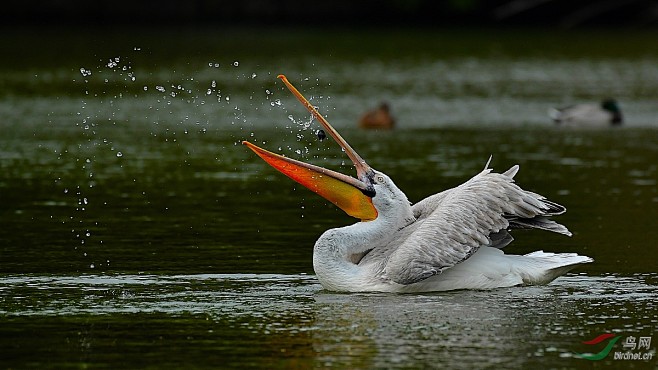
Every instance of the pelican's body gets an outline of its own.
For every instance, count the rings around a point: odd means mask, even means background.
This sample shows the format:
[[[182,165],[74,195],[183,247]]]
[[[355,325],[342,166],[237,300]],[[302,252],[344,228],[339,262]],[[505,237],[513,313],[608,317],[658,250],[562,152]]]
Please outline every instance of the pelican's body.
[[[313,266],[319,280],[326,290],[355,292],[366,291],[406,292],[441,291],[459,289],[489,289],[528,284],[545,284],[581,264],[592,262],[591,258],[570,253],[559,254],[536,252],[521,256],[504,254],[501,249],[513,240],[508,231],[515,228],[539,229],[571,235],[567,228],[548,218],[565,212],[565,208],[539,195],[522,189],[514,183],[513,178],[518,171],[518,166],[514,166],[504,173],[494,173],[488,167],[462,185],[431,196],[413,205],[388,176],[371,168],[284,77],[280,76],[286,85],[320,122],[330,135],[341,145],[356,167],[358,179],[269,152],[248,142],[243,143],[278,170],[329,200],[361,221],[349,226],[326,230],[314,245]]]
[[[461,289],[487,289],[532,284],[546,284],[580,264],[590,262],[591,258],[574,254],[554,254],[541,251],[522,256],[504,254],[501,249],[513,240],[507,231],[512,228],[537,228],[572,235],[565,227],[546,218],[564,212],[564,208],[536,194],[522,190],[512,182],[519,166],[515,166],[503,174],[494,173],[487,168],[462,185],[431,196],[412,206],[402,191],[386,176],[379,172],[374,173],[383,182],[375,185],[376,196],[372,199],[379,216],[375,220],[326,231],[315,244],[313,262],[319,280],[326,289],[337,291],[386,291],[393,292],[438,291]]]
[[[621,125],[623,121],[621,110],[615,100],[611,99],[607,99],[598,104],[578,104],[560,108],[550,108],[549,115],[553,120],[557,124],[568,126],[581,127],[601,127]]]

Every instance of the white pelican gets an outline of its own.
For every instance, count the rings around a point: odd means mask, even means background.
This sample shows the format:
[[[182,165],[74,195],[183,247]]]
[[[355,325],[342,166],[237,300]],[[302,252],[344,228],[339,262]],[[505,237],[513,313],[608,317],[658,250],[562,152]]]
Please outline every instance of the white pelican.
[[[613,99],[606,99],[598,104],[578,104],[560,108],[550,108],[549,115],[555,123],[570,126],[594,127],[599,126],[621,125],[623,121],[621,110],[617,102]]]
[[[461,289],[489,289],[529,284],[546,284],[580,264],[592,262],[591,258],[571,253],[556,254],[539,251],[524,255],[505,255],[501,249],[513,240],[508,231],[517,228],[546,230],[571,236],[569,229],[547,218],[565,212],[565,208],[537,194],[522,189],[514,183],[513,178],[519,168],[517,164],[502,174],[492,172],[488,167],[460,186],[428,197],[412,206],[405,195],[387,175],[370,167],[284,76],[280,75],[280,79],[338,143],[353,162],[357,172],[356,178],[269,152],[247,141],[242,142],[274,168],[335,204],[347,213],[361,221],[345,227],[330,229],[323,233],[314,245],[313,265],[318,279],[326,290],[359,292],[368,291],[399,292],[419,292]]]

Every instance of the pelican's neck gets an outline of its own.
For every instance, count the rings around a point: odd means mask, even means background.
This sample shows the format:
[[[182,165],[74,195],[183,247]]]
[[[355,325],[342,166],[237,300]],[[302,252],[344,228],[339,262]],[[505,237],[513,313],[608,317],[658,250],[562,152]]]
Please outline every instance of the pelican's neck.
[[[395,235],[397,231],[414,221],[410,206],[408,211],[393,217],[380,214],[378,218],[372,221],[358,223],[344,227],[327,230],[318,240],[314,247],[313,263],[316,274],[322,285],[328,290],[345,291],[365,290],[372,286],[374,274],[367,272],[367,267],[359,266],[358,263],[367,252],[378,246],[382,246]]]

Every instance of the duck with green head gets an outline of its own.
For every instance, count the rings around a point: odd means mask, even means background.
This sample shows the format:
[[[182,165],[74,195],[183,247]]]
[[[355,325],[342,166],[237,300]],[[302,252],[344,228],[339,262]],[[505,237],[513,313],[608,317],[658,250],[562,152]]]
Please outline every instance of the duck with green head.
[[[550,108],[549,115],[556,124],[575,127],[580,126],[585,127],[608,126],[617,126],[622,124],[623,119],[620,107],[616,100],[612,99],[605,99],[599,104],[581,104],[573,105],[561,108]]]

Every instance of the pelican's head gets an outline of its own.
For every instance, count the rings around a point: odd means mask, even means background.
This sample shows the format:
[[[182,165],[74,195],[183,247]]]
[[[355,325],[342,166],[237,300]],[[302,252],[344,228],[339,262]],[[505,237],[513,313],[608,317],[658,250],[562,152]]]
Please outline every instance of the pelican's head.
[[[382,172],[372,169],[372,175],[370,178],[371,183],[377,196],[372,198],[373,203],[380,216],[384,216],[398,221],[405,220],[411,217],[411,205],[406,196],[395,184],[391,178]]]
[[[357,171],[356,178],[317,166],[282,156],[263,149],[247,141],[242,142],[246,145],[270,165],[287,176],[328,200],[336,205],[348,214],[363,221],[370,221],[378,218],[378,212],[372,200],[377,194],[377,189],[385,181],[392,183],[387,176],[371,168],[351,147],[317,110],[282,74],[278,76],[293,94],[313,115],[320,123],[326,132],[335,139],[352,161]]]

